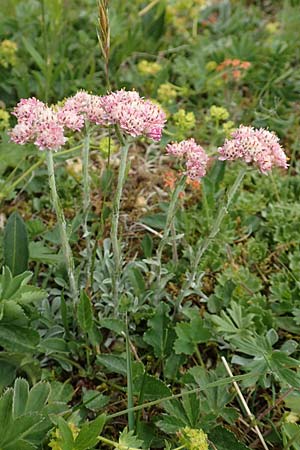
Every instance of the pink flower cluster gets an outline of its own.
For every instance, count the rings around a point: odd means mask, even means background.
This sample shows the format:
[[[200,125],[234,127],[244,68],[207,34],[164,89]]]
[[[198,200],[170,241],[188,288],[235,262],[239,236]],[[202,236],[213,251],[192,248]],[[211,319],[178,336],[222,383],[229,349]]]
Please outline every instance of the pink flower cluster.
[[[28,142],[33,142],[42,150],[46,149],[57,150],[66,143],[63,126],[59,122],[56,113],[42,102],[33,97],[28,99],[22,99],[15,108],[12,114],[16,116],[18,120],[18,124],[14,127],[10,133],[11,140],[22,145]]]
[[[208,162],[209,158],[202,147],[196,143],[192,137],[191,139],[185,140],[178,143],[177,142],[167,145],[166,149],[167,153],[180,158],[184,158],[186,162],[186,174],[191,180],[196,180],[205,176]]]
[[[145,136],[157,141],[161,139],[162,131],[166,121],[165,114],[161,108],[150,101],[142,99],[137,92],[121,90],[104,96],[91,95],[84,91],[80,91],[66,100],[62,106],[51,108],[35,98],[22,99],[12,113],[17,117],[18,123],[10,133],[11,140],[19,144],[24,144],[28,142],[33,142],[41,149],[58,150],[67,140],[64,134],[64,127],[78,132],[83,128],[86,121],[100,125],[118,125],[122,131],[134,137]]]
[[[252,163],[256,165],[263,174],[266,174],[275,166],[281,167],[286,169],[288,167],[287,158],[284,151],[279,143],[279,138],[274,133],[262,128],[258,129],[241,125],[240,127],[232,133],[231,139],[226,139],[224,145],[218,149],[220,155],[219,160],[231,160],[242,159],[247,163]]]
[[[101,98],[100,103],[104,111],[104,123],[112,125],[113,124],[118,124],[123,131],[135,137],[138,136],[145,136],[157,141],[161,140],[162,130],[166,121],[166,116],[164,112],[160,107],[148,100],[142,99],[136,91],[131,91],[119,90],[121,91],[114,92]]]

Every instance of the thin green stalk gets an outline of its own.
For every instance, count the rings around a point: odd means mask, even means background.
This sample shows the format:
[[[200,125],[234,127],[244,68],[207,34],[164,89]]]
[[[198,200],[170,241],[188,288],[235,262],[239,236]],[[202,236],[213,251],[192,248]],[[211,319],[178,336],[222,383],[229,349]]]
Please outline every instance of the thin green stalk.
[[[129,431],[133,431],[134,429],[134,413],[132,410],[133,406],[134,408],[133,393],[133,384],[132,379],[133,381],[132,372],[132,366],[130,346],[130,341],[128,323],[128,317],[126,313],[126,320],[125,318],[126,328],[126,354],[127,376],[127,393],[128,415],[128,427]]]
[[[226,204],[220,208],[216,217],[214,221],[210,232],[207,238],[206,237],[199,247],[194,260],[192,266],[191,274],[184,284],[176,301],[174,311],[177,312],[179,307],[187,292],[192,286],[195,282],[196,276],[198,271],[198,267],[203,256],[219,232],[222,223],[227,213],[233,199],[238,189],[242,182],[244,177],[247,170],[246,168],[242,168],[239,173],[234,183],[230,188],[228,192]]]
[[[165,401],[171,401],[175,399],[180,398],[204,391],[209,388],[220,387],[225,386],[232,383],[232,381],[239,381],[246,380],[258,374],[249,373],[251,374],[245,374],[232,377],[234,378],[228,377],[223,378],[225,379],[215,381],[207,384],[207,385],[187,391],[183,391],[179,393],[164,397],[157,400],[150,401],[139,405],[116,412],[107,416],[106,420],[108,421],[129,413],[129,411],[135,412],[147,408],[157,405]]]
[[[175,188],[172,194],[170,202],[168,209],[166,221],[162,238],[158,246],[157,250],[156,267],[156,271],[157,287],[159,291],[159,289],[161,278],[161,268],[163,251],[168,240],[169,235],[172,227],[172,225],[176,211],[178,199],[180,194],[183,190],[185,184],[186,178],[184,174],[177,183]]]
[[[47,159],[46,157],[48,172],[49,182],[51,197],[54,209],[56,214],[60,235],[62,248],[64,257],[69,279],[71,293],[74,304],[76,305],[78,301],[78,290],[77,290],[74,272],[75,272],[75,267],[71,248],[69,244],[67,233],[67,228],[64,214],[60,202],[57,191],[54,170],[53,155],[51,151],[47,151]]]
[[[114,263],[114,272],[112,280],[113,288],[113,297],[115,306],[117,307],[119,298],[118,291],[121,266],[121,251],[118,236],[119,217],[120,211],[120,206],[123,189],[125,178],[127,159],[130,143],[125,142],[121,150],[120,163],[118,177],[117,186],[113,202],[112,214],[111,237],[113,253]]]
[[[92,254],[92,250],[90,237],[90,233],[88,227],[88,217],[90,209],[90,188],[89,165],[90,141],[90,133],[87,125],[83,142],[82,152],[83,184],[83,228],[84,236],[86,244],[86,262],[87,260],[86,269],[86,279],[88,284],[90,280],[91,260]]]

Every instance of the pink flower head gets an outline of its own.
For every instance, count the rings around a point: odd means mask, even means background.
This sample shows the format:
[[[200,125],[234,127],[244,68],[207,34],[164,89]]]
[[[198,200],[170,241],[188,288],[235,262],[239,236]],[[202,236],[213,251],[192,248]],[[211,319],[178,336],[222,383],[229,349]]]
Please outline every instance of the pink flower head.
[[[67,99],[62,107],[58,111],[58,118],[61,124],[74,131],[80,131],[83,127],[86,119],[95,124],[104,124],[104,113],[103,109],[101,105],[101,97],[89,94],[84,91],[79,91],[73,96]]]
[[[29,125],[31,123],[35,121],[40,112],[46,108],[46,105],[42,102],[38,100],[34,97],[26,99],[21,99],[20,101],[14,109],[12,113],[18,119],[19,123],[20,121],[25,122]]]
[[[146,136],[158,142],[161,138],[162,130],[166,121],[166,117],[164,111],[158,106],[149,100],[143,100],[136,91],[129,91],[122,90],[113,92],[101,98],[100,103],[103,109],[103,119],[102,123],[108,125],[118,124],[123,131],[135,137],[140,136]]]
[[[256,165],[263,174],[267,174],[271,170],[273,166],[281,167],[286,169],[288,167],[287,158],[284,151],[279,143],[279,139],[274,133],[262,128],[258,129],[241,125],[240,127],[231,134],[231,139],[226,139],[223,146],[218,149],[220,155],[219,160],[229,160],[242,159],[247,163],[252,163]]]
[[[179,142],[180,143],[176,142],[168,145],[166,148],[167,153],[180,158],[185,158],[186,164],[186,174],[189,178],[193,180],[197,180],[205,176],[209,157],[201,146],[197,144],[193,138]]]
[[[22,145],[28,142],[32,142],[42,150],[46,149],[53,150],[57,150],[66,143],[63,126],[59,122],[56,112],[42,102],[34,98],[29,99],[22,99],[14,110],[13,114],[17,117],[18,121],[17,125],[11,130],[10,135],[11,140],[16,143]]]

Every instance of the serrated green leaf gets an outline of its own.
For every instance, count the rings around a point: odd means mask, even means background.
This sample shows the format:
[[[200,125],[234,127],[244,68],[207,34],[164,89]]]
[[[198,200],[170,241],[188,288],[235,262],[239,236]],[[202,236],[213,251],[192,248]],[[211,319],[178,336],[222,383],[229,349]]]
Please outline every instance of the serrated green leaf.
[[[163,358],[167,353],[169,331],[169,327],[171,322],[169,315],[170,307],[165,303],[161,302],[158,306],[153,317],[149,319],[147,324],[149,328],[144,335],[144,341],[149,345],[153,347],[155,356],[159,358]]]
[[[165,383],[159,379],[153,376],[147,374],[143,374],[134,378],[133,383],[133,388],[134,394],[139,396],[142,389],[143,398],[146,400],[152,400],[165,397],[171,395],[171,391]]]
[[[174,349],[177,354],[181,354],[181,353],[189,355],[193,354],[195,350],[195,346],[201,343],[207,342],[211,338],[211,334],[209,330],[204,325],[203,318],[194,316],[190,322],[178,323],[175,328],[175,330],[177,337],[174,344]]]
[[[93,390],[86,390],[88,391],[84,392],[83,399],[84,406],[89,409],[96,412],[102,409],[107,405],[109,401],[109,397],[98,392],[99,391]]]
[[[19,378],[15,381],[14,385],[13,404],[13,417],[15,418],[25,413],[29,392],[29,387],[28,383],[25,379]]]
[[[143,444],[143,441],[134,435],[134,431],[129,431],[126,427],[121,433],[119,439],[119,444],[123,446],[125,447],[123,448],[136,448],[134,449],[142,448]]]
[[[11,271],[14,276],[22,273],[27,270],[28,266],[29,253],[28,246],[28,239],[26,227],[24,222],[22,218],[17,212],[12,213],[7,222],[5,227],[3,244],[4,264],[5,265],[10,268]]]
[[[218,426],[212,430],[209,434],[209,440],[216,446],[218,450],[251,450],[246,446],[241,442],[240,442],[232,432],[221,426]]]
[[[124,357],[115,355],[108,355],[105,354],[101,355],[97,355],[97,363],[104,366],[107,369],[111,372],[117,373],[126,376],[127,372],[127,369],[126,360]]]
[[[29,393],[28,398],[26,409],[26,412],[38,412],[42,411],[48,400],[50,393],[50,387],[49,383],[41,382],[39,382],[33,386]]]
[[[99,416],[93,421],[84,424],[77,437],[75,443],[74,450],[86,450],[96,445],[98,441],[98,437],[101,433],[106,421],[106,416],[103,414]]]

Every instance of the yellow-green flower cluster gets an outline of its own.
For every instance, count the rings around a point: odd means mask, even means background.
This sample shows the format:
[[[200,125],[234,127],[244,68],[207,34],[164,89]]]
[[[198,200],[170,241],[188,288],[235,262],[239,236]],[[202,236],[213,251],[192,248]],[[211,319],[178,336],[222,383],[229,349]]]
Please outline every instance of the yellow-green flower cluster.
[[[99,145],[99,149],[103,156],[106,157],[107,157],[109,153],[111,154],[117,151],[118,148],[114,141],[107,136],[101,139]]]
[[[179,109],[173,116],[173,120],[174,124],[178,129],[178,131],[180,135],[180,139],[186,135],[186,133],[193,129],[195,126],[196,121],[195,116],[193,112],[187,112],[183,109]]]
[[[16,65],[17,60],[16,56],[17,48],[17,44],[14,42],[10,40],[3,40],[0,44],[0,66],[2,66],[5,68]]]
[[[158,98],[161,102],[165,104],[169,104],[173,102],[176,99],[177,95],[177,91],[175,87],[170,83],[164,83],[159,86],[157,93]]]
[[[154,75],[158,73],[162,68],[162,66],[156,62],[150,62],[146,60],[140,60],[137,66],[138,70],[141,74],[146,76],[150,75]]]
[[[0,109],[0,132],[5,130],[9,128],[9,117],[10,117],[8,112],[3,109]]]
[[[63,449],[60,444],[61,444],[61,435],[59,429],[57,428],[56,430],[51,433],[51,435],[52,439],[50,441],[48,445],[52,450],[63,450]],[[78,427],[72,423],[68,423],[69,428],[70,428],[74,439],[78,436],[79,432],[80,431]]]
[[[205,68],[208,72],[210,72],[214,71],[217,67],[218,65],[216,61],[210,61],[206,63]]]
[[[185,427],[178,432],[178,437],[181,444],[184,445],[187,450],[208,450],[209,446],[207,436],[202,429],[193,429],[189,427]]]
[[[229,113],[226,108],[213,105],[210,109],[210,117],[218,121],[223,121],[229,118]]]
[[[273,22],[269,22],[266,26],[265,28],[267,32],[271,34],[275,34],[279,31],[280,27],[280,23],[275,21]]]
[[[222,126],[224,133],[227,139],[228,138],[230,137],[232,132],[236,129],[236,127],[233,121],[226,121],[228,122],[224,122]]]

